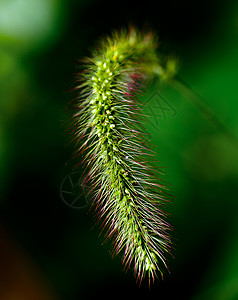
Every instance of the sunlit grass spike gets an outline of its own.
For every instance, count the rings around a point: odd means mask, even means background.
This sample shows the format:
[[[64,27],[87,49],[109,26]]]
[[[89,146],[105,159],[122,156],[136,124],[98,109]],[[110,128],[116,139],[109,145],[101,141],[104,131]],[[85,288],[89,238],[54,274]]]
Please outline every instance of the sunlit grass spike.
[[[73,118],[74,140],[76,140],[76,154],[83,155],[83,161],[87,174],[84,180],[93,186],[93,206],[97,212],[103,228],[107,228],[106,235],[113,238],[115,255],[122,251],[124,252],[122,260],[126,268],[133,265],[136,276],[140,283],[142,279],[147,273],[149,280],[153,280],[159,272],[163,277],[163,272],[167,268],[165,254],[170,251],[171,246],[170,235],[170,227],[162,210],[162,205],[165,200],[164,186],[158,180],[158,173],[151,162],[152,154],[140,121],[142,109],[136,97],[143,80],[159,70],[162,77],[172,72],[175,68],[172,63],[168,63],[169,73],[160,64],[160,60],[156,52],[157,40],[154,34],[150,32],[141,32],[133,27],[128,30],[114,31],[110,37],[103,38],[94,51],[91,57],[85,60],[84,69],[80,76],[79,97]]]

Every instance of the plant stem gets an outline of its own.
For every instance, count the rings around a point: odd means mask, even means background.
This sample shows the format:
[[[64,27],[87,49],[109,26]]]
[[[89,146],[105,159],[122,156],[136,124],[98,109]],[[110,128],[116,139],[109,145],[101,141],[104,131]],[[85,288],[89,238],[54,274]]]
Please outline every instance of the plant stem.
[[[173,77],[175,78],[170,79],[170,84],[171,82],[172,87],[179,91],[189,102],[195,106],[204,117],[204,118],[208,120],[215,129],[222,134],[231,145],[238,151],[238,139],[230,130],[222,120],[218,117],[214,111],[199,94],[192,89],[185,81],[178,76],[177,75]]]

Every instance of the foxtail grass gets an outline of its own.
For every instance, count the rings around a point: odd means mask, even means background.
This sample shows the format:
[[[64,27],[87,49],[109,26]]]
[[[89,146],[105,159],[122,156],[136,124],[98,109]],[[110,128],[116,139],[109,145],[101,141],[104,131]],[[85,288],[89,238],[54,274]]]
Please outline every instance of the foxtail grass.
[[[79,94],[77,102],[74,108],[73,123],[74,140],[76,148],[75,155],[80,155],[86,173],[84,181],[92,187],[93,193],[92,206],[96,212],[106,236],[113,240],[113,252],[115,256],[122,251],[122,260],[125,267],[133,266],[136,278],[140,283],[147,273],[149,281],[154,280],[158,273],[162,275],[167,268],[166,255],[171,251],[170,225],[167,221],[167,216],[163,210],[163,204],[167,201],[166,192],[166,187],[160,179],[161,173],[153,164],[154,155],[151,150],[150,143],[141,122],[143,113],[142,105],[137,97],[144,82],[155,73],[165,79],[173,73],[174,65],[170,62],[167,69],[161,66],[157,51],[158,42],[156,36],[150,32],[141,32],[134,28],[127,30],[114,31],[111,36],[103,37],[89,58],[83,59],[83,70],[78,77],[79,81],[78,90]]]

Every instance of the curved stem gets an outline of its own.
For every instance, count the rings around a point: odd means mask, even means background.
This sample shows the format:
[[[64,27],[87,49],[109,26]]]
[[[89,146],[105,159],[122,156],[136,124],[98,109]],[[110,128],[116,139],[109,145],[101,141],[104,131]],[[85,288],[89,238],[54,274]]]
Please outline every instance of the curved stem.
[[[176,89],[192,104],[197,108],[200,112],[211,124],[217,131],[221,133],[232,146],[238,151],[238,139],[230,130],[222,120],[218,117],[214,111],[198,93],[192,90],[192,88],[182,79],[178,76],[175,76],[174,78],[170,80],[171,85]]]

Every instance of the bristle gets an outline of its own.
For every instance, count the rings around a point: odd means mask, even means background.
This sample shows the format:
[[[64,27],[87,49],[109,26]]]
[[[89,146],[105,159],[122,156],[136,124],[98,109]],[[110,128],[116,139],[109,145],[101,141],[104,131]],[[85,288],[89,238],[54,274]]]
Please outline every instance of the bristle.
[[[147,272],[150,280],[154,281],[157,272],[163,274],[163,264],[166,268],[165,253],[169,251],[171,244],[169,233],[171,227],[165,220],[165,215],[160,208],[164,200],[163,185],[158,182],[157,171],[149,162],[149,158],[152,154],[147,143],[148,139],[140,122],[140,115],[142,115],[142,109],[136,98],[136,94],[140,91],[141,82],[153,67],[159,65],[156,53],[157,40],[152,33],[141,33],[132,28],[129,32],[123,31],[113,32],[112,37],[103,38],[99,47],[92,53],[92,57],[86,60],[85,71],[81,73],[81,81],[80,94],[76,110],[73,119],[74,138],[80,145],[75,154],[84,154],[83,160],[88,171],[85,181],[89,179],[94,188],[94,197],[93,206],[96,210],[101,221],[103,229],[107,227],[107,235],[114,238],[114,255],[124,250],[123,262],[126,268],[134,262],[134,270],[139,283]]]

